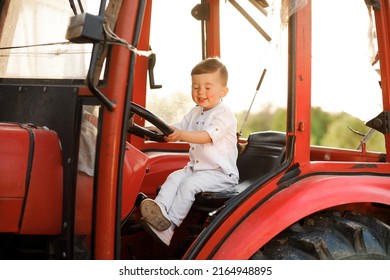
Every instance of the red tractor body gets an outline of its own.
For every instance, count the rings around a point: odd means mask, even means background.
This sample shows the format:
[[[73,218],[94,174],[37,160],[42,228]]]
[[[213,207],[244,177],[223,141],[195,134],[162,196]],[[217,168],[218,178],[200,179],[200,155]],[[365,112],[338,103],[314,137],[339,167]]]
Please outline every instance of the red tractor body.
[[[38,47],[50,47],[52,42],[42,41],[17,45],[18,20],[29,13],[19,1],[1,1],[2,16],[0,41],[6,66],[0,66],[0,199],[0,259],[37,258],[74,259],[375,259],[390,259],[390,135],[388,114],[390,110],[390,4],[388,0],[381,0],[367,6],[375,18],[383,112],[367,124],[384,135],[384,152],[369,151],[364,140],[359,150],[311,145],[312,113],[312,1],[308,1],[288,18],[288,38],[286,109],[286,131],[257,131],[239,139],[239,145],[244,146],[237,161],[241,178],[234,193],[199,193],[189,214],[175,234],[171,246],[165,247],[154,241],[139,224],[140,213],[138,207],[143,195],[153,198],[170,173],[185,166],[188,160],[188,143],[167,143],[140,138],[133,130],[134,124],[145,127],[145,119],[155,125],[162,121],[147,109],[150,88],[158,91],[153,74],[155,59],[150,55],[151,37],[156,1],[104,1],[90,14],[69,10],[60,16],[73,19],[67,28],[67,41],[59,46],[94,46],[76,51],[58,49],[54,56],[64,56],[72,62],[68,75],[49,77],[51,73],[26,75],[19,64],[16,71],[11,71],[15,49],[37,48],[35,56],[44,55]],[[221,0],[204,0],[191,11],[201,24],[202,50],[198,60],[215,55],[225,59],[221,39]],[[95,137],[93,174],[88,175],[78,169],[83,143],[85,112],[90,107],[95,107],[98,113],[95,117]],[[90,60],[81,59],[71,60],[66,54],[87,53]],[[82,63],[85,69],[81,78],[73,77]],[[43,0],[29,3],[37,9],[46,4]],[[268,1],[253,1],[263,9],[267,9]],[[181,108],[173,106],[165,109],[171,115]],[[171,57],[172,63],[179,62],[181,57]],[[36,23],[35,33],[44,32]],[[56,62],[50,62],[36,67],[45,67]],[[235,0],[226,4],[238,5]]]

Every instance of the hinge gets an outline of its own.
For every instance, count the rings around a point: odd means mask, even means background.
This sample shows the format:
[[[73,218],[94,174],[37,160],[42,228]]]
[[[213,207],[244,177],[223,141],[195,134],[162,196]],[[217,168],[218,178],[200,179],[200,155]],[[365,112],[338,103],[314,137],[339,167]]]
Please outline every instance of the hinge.
[[[366,5],[368,6],[372,6],[374,10],[380,10],[381,7],[380,0],[365,0]]]
[[[209,8],[209,4],[207,3],[200,3],[202,4],[197,4],[191,11],[192,16],[196,19],[198,20],[202,20],[206,21],[209,20],[210,11]]]

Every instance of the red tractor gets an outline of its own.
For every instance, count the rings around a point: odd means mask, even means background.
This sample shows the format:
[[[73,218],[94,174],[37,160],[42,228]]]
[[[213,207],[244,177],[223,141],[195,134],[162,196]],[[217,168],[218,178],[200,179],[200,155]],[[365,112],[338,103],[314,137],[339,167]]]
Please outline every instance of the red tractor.
[[[96,1],[4,0],[0,2],[1,15],[0,34],[0,259],[390,259],[390,2],[386,0],[351,0],[345,9],[330,1],[234,1],[204,0],[198,1],[104,0],[96,7]],[[168,124],[190,104],[180,95],[169,97],[163,92],[169,80],[190,86],[190,82],[175,76],[179,71],[189,79],[189,69],[202,59],[214,56],[230,62],[230,78],[239,80],[242,90],[259,72],[263,74],[256,91],[268,89],[271,84],[281,87],[282,97],[270,90],[274,99],[283,100],[286,111],[282,118],[286,130],[258,130],[238,137],[240,181],[233,193],[199,193],[186,219],[176,231],[170,246],[166,247],[153,240],[140,225],[139,203],[147,196],[153,198],[168,175],[188,162],[188,143],[165,143],[162,135],[171,133]],[[380,88],[381,111],[366,122],[369,132],[363,134],[358,148],[343,148],[313,144],[315,91],[331,86],[336,89],[346,85],[340,94],[327,90],[325,98],[333,107],[354,106],[355,102],[366,104],[375,98],[375,89],[365,90],[363,97],[354,86],[365,81],[344,68],[341,76],[336,73],[340,66],[314,68],[315,62],[327,63],[344,45],[341,39],[347,39],[352,46],[341,56],[354,71],[362,65],[344,58],[360,47],[350,38],[351,34],[367,34],[367,30],[353,30],[361,26],[351,23],[355,11],[351,2],[363,8],[372,36],[369,41],[374,51],[372,71],[378,76],[375,86]],[[285,79],[271,79],[271,69],[257,72],[246,66],[258,62],[258,41],[277,47],[286,71],[274,71]],[[251,13],[252,9],[267,17],[280,12],[278,32],[272,32]],[[378,151],[370,151],[370,136],[377,133],[384,148]],[[233,12],[251,32],[244,33],[240,25],[233,23]],[[160,129],[163,134],[148,131],[146,120]],[[346,129],[344,138],[356,137],[357,132]],[[318,2],[325,2],[329,9],[318,12]],[[319,87],[316,81],[319,75],[327,82]],[[253,98],[243,89],[239,98]],[[325,44],[317,44],[315,39],[328,37]],[[322,17],[328,20],[321,26],[316,19]],[[344,97],[350,90],[354,95],[349,100]],[[342,20],[331,30],[339,14]],[[349,30],[338,37],[336,30]],[[368,104],[358,113],[368,113]],[[277,65],[269,55],[269,66]],[[252,44],[242,40],[259,40]],[[159,45],[170,51],[159,51]],[[345,80],[352,74],[352,83]],[[184,25],[187,18],[192,26]]]

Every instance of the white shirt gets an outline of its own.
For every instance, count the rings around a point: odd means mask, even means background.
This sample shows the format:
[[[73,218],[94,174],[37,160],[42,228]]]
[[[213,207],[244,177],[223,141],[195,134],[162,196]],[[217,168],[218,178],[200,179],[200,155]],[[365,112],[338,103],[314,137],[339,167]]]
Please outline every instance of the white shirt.
[[[184,117],[180,123],[173,124],[174,126],[182,130],[199,131],[207,131],[213,142],[206,144],[194,144],[190,143],[190,148],[189,152],[190,160],[187,165],[195,171],[204,170],[220,170],[227,175],[234,174],[238,179],[238,170],[236,164],[238,154],[236,133],[237,127],[237,121],[232,111],[222,101],[219,105],[207,111],[203,111],[203,107],[197,106],[190,110]]]

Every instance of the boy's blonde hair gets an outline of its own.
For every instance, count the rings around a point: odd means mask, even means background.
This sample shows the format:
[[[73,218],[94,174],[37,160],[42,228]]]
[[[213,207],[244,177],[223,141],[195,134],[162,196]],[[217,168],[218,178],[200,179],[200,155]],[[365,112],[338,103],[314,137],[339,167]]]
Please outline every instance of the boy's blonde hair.
[[[226,66],[221,62],[219,58],[213,57],[212,58],[208,58],[203,60],[196,65],[192,70],[191,72],[191,76],[194,75],[204,74],[211,73],[219,72],[222,85],[226,86],[228,81],[228,72]]]

